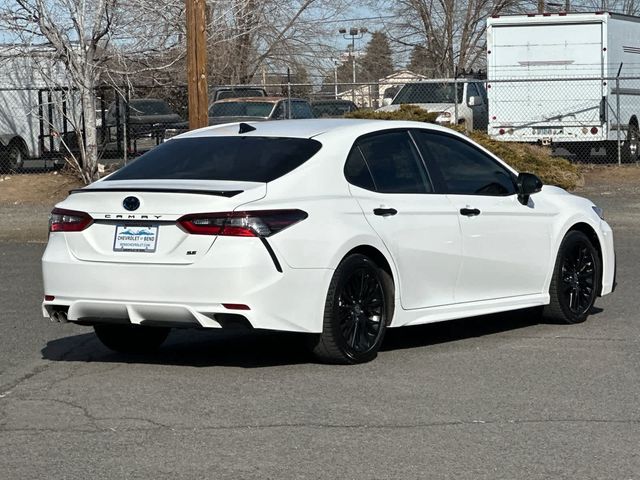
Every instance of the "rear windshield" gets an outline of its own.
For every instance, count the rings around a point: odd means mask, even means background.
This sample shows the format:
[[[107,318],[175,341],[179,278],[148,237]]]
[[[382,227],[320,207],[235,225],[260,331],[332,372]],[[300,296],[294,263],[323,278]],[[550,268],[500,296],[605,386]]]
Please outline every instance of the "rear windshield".
[[[216,103],[211,106],[209,110],[209,117],[228,117],[245,116],[268,117],[273,109],[274,105],[273,103],[263,102],[245,102],[240,101],[236,102],[230,102]]]
[[[105,181],[112,180],[168,179],[249,181],[254,182],[268,182],[278,178],[293,170],[305,162],[321,149],[321,144],[317,140],[293,138],[254,137],[200,137],[196,138],[172,139],[154,148],[108,177]]]

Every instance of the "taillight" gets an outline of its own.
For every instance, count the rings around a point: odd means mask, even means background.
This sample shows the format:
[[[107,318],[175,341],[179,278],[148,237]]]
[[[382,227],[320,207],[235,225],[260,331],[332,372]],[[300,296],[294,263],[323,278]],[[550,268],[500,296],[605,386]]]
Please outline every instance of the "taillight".
[[[93,218],[87,213],[78,211],[54,208],[49,217],[49,232],[75,232],[84,230],[93,222]]]
[[[254,237],[268,237],[307,218],[307,213],[300,210],[289,210],[247,211],[233,212],[191,214],[181,217],[177,222],[182,229],[189,233],[199,235],[212,235]]]

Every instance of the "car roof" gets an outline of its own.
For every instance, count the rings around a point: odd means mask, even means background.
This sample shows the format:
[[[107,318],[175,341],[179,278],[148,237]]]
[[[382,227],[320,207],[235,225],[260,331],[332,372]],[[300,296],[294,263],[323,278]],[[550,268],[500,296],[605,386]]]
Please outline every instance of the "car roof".
[[[313,105],[336,104],[341,104],[356,105],[351,100],[337,99],[323,99],[321,100],[315,100],[310,103]]]
[[[281,120],[265,122],[252,122],[254,121],[228,123],[190,131],[172,138],[185,138],[219,136],[239,136],[306,138],[315,138],[326,137],[330,135],[346,135],[354,138],[365,134],[382,130],[402,128],[419,128],[456,133],[449,129],[438,125],[421,122],[390,120],[350,119],[339,118],[335,119],[324,118],[320,119],[309,119]],[[243,123],[253,126],[255,130],[239,134],[239,123]]]
[[[223,99],[217,100],[214,104],[222,103],[237,102],[254,102],[271,103],[275,103],[282,100],[286,100],[286,97],[262,96],[255,97],[240,97]],[[304,101],[306,100],[295,98],[291,98],[291,101]]]

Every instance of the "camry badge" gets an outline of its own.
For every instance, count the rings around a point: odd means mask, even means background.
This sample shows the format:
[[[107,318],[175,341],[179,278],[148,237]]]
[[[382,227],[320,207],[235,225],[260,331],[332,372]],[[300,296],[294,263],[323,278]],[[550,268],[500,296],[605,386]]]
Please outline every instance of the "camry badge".
[[[140,205],[140,201],[137,197],[129,196],[124,199],[122,204],[125,209],[129,211],[134,211],[138,209]]]

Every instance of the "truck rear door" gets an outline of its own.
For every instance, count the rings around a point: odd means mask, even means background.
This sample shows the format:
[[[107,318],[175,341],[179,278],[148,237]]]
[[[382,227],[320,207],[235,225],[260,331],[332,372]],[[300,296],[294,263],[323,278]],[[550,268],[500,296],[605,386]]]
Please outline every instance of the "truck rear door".
[[[514,136],[524,135],[533,137],[520,139],[536,141],[536,137],[547,135],[574,138],[559,138],[554,140],[580,140],[574,136],[581,134],[574,128],[600,125],[600,103],[604,94],[601,80],[580,81],[567,79],[579,77],[602,77],[603,55],[603,22],[564,23],[558,22],[538,23],[494,24],[490,30],[488,62],[491,88],[489,90],[490,128],[514,127]],[[526,82],[499,82],[498,79],[528,79]]]

